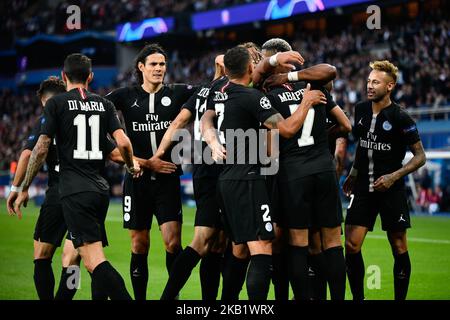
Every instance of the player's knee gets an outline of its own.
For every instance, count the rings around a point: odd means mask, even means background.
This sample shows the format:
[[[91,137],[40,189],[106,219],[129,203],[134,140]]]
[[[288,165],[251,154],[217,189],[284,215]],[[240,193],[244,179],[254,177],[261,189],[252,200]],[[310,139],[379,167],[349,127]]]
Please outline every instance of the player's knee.
[[[393,241],[391,241],[391,246],[393,254],[401,254],[405,253],[408,249],[407,247],[407,243],[401,239],[396,239]]]
[[[345,241],[345,247],[346,253],[355,254],[353,253],[358,253],[361,249],[361,244],[356,241],[353,240],[355,239],[347,238]]]
[[[72,249],[74,250],[68,250],[65,248],[62,253],[62,265],[65,267],[72,265],[79,265],[80,263],[81,258],[77,251],[78,250]]]
[[[150,245],[150,241],[148,233],[133,232],[131,236],[132,244],[132,252],[138,254],[147,254],[149,250]]]
[[[165,247],[167,252],[174,253],[180,250],[181,248],[181,243],[180,239],[176,238],[171,238],[169,239],[164,241]]]
[[[34,245],[34,259],[51,259],[53,256],[55,249],[56,248],[52,245],[45,243],[39,243]]]

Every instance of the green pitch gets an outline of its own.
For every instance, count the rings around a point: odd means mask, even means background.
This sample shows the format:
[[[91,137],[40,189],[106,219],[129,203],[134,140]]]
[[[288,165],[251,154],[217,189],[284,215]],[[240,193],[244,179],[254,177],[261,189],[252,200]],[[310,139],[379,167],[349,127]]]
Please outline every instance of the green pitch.
[[[412,261],[412,274],[408,299],[450,299],[450,219],[443,217],[419,217],[412,217],[413,228],[408,233],[410,254]],[[31,203],[29,207],[24,209],[24,218],[20,221],[15,217],[9,217],[6,212],[5,201],[1,200],[0,207],[0,299],[37,299],[33,281],[33,248],[32,241],[34,226],[40,209]],[[374,233],[369,233],[363,248],[366,270],[370,268],[370,272],[366,272],[366,286],[366,295],[367,299],[393,299],[393,281],[392,274],[393,260],[386,237],[377,224]],[[110,246],[105,249],[107,257],[124,278],[129,292],[133,293],[129,276],[130,244],[128,232],[122,228],[121,206],[115,203],[110,205],[107,221],[107,229]],[[165,263],[165,253],[158,227],[154,223],[151,234],[151,247],[149,257],[149,270],[148,299],[159,299],[167,278]],[[200,281],[197,267],[181,293],[181,299],[201,299]],[[193,234],[194,208],[184,208],[183,246],[189,244]],[[90,299],[90,277],[82,267],[81,289],[75,294],[75,299]],[[60,259],[61,249],[58,249],[53,260],[56,286],[59,282],[61,263]],[[241,299],[247,298],[245,286],[241,294]],[[350,290],[347,286],[347,299],[351,298]],[[273,287],[268,298],[273,299]],[[376,278],[378,269],[381,277]]]

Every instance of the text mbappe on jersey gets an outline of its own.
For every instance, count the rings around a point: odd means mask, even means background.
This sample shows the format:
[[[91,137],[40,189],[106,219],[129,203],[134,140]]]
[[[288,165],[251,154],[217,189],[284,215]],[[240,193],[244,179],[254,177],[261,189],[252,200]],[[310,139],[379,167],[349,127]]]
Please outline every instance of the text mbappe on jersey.
[[[92,101],[69,100],[68,100],[67,103],[68,101],[69,110],[93,111],[100,111],[104,113],[105,109],[102,102]]]
[[[294,92],[292,92],[286,91],[280,94],[278,94],[278,96],[281,102],[292,101],[296,101],[300,100],[303,96],[305,89],[301,89]]]
[[[377,142],[377,135],[370,132],[367,132],[367,140],[360,138],[360,147],[379,151],[390,151],[392,147],[390,143]]]
[[[160,115],[156,114],[146,114],[146,123],[140,123],[136,121],[133,121],[132,124],[133,131],[148,131],[152,132],[153,131],[166,130],[170,125],[172,121],[168,120],[164,121],[158,121]]]

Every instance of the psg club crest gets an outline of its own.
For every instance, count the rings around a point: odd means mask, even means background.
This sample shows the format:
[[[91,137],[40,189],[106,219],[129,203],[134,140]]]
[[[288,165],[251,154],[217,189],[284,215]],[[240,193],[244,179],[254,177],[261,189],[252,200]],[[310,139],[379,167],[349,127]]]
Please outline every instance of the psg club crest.
[[[384,130],[386,131],[390,131],[392,128],[392,126],[389,121],[387,121],[383,122],[383,126],[382,124]]]
[[[161,99],[161,103],[162,105],[167,107],[168,106],[171,104],[171,99],[169,97],[165,96]]]

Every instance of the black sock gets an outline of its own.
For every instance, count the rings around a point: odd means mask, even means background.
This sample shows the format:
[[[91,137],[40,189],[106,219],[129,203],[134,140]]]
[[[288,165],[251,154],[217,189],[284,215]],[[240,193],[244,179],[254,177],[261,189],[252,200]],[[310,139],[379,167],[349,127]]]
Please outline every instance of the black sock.
[[[146,295],[148,279],[148,267],[147,254],[141,254],[131,253],[130,269],[130,273],[131,279],[135,300],[146,300]]]
[[[37,292],[40,300],[54,300],[54,291],[55,281],[53,272],[51,264],[53,260],[49,259],[35,259],[34,262],[34,281]]]
[[[277,253],[272,255],[273,261],[273,267],[272,280],[274,287],[275,296],[275,300],[281,301],[285,301],[289,300],[289,281],[288,270],[287,255],[284,249],[281,253]]]
[[[168,281],[167,282],[161,297],[161,300],[174,300],[179,293],[182,288],[190,277],[192,271],[201,259],[200,255],[192,248],[188,245],[178,256],[174,262],[172,266]]]
[[[326,271],[326,263],[324,254],[321,251],[319,254],[309,255],[308,258],[308,287],[309,291],[308,295],[310,299],[322,301],[327,299],[327,283],[325,271]]]
[[[217,253],[210,252],[206,256],[202,258],[200,266],[200,276],[202,295],[202,300],[211,301],[215,301],[217,298],[218,289],[220,284],[220,279],[221,267],[223,258],[221,253]]]
[[[250,263],[247,274],[246,284],[248,295],[249,300],[255,300],[260,301],[267,300],[272,273],[272,255],[259,254],[251,256]]]
[[[93,281],[97,281],[99,288],[106,293],[111,300],[133,300],[129,294],[126,289],[124,281],[120,274],[118,273],[108,261],[104,261],[95,268],[92,273]]]
[[[231,252],[225,257],[223,273],[222,278],[223,276],[222,294],[221,299],[227,301],[235,300],[239,300],[239,295],[245,281],[248,265],[250,260],[248,258],[242,259],[237,258]]]
[[[342,245],[337,247],[329,248],[323,252],[325,257],[327,269],[327,279],[330,291],[331,300],[345,300],[346,278],[346,267],[344,255]]]
[[[92,300],[100,301],[104,301],[108,300],[108,295],[98,282],[97,279],[92,276],[92,273],[89,273],[89,274],[91,278],[91,292]]]
[[[172,253],[166,251],[166,267],[168,274],[169,275],[170,275],[172,266],[178,255],[183,251],[182,248],[178,248]]]
[[[394,254],[394,267],[393,271],[394,275],[394,282],[395,300],[405,300],[407,295],[409,285],[409,281],[411,272],[411,264],[408,251],[404,252],[406,253],[400,254]]]
[[[364,300],[364,280],[365,268],[361,250],[357,253],[347,253],[345,258],[346,260],[347,274],[352,294],[354,301],[360,301]]]
[[[76,286],[76,283],[67,283],[70,277],[74,275],[74,273],[67,272],[68,268],[63,267],[62,270],[58,290],[55,296],[55,300],[73,300],[73,298],[77,290]]]
[[[289,245],[289,251],[288,270],[290,282],[293,290],[294,296],[296,300],[308,300],[308,269],[307,265],[308,249],[307,245],[303,247],[297,246]]]

